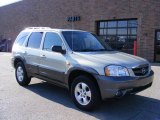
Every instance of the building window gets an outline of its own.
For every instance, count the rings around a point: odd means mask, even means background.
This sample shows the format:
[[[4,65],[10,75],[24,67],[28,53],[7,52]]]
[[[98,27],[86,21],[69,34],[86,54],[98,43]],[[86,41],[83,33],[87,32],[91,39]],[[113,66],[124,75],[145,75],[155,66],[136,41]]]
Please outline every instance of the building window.
[[[99,21],[98,24],[98,32],[97,30],[98,36],[99,36],[105,40],[113,49],[117,50],[131,54],[133,54],[134,42],[137,38],[137,25],[138,27],[137,19],[129,19],[127,20],[123,20],[103,21]]]

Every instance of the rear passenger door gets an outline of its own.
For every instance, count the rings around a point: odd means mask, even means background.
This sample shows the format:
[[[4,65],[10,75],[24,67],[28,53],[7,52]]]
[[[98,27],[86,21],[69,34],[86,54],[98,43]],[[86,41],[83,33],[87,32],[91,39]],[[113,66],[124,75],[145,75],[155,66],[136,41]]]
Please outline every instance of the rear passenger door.
[[[40,61],[40,50],[41,52],[40,48],[41,42],[43,36],[43,32],[33,32],[30,36],[28,40],[26,45],[25,56],[26,63],[28,72],[30,72],[34,74],[38,74],[38,68]]]
[[[39,70],[41,75],[46,76],[48,78],[55,80],[59,82],[63,82],[64,80],[64,74],[66,70],[66,55],[56,52],[54,52],[51,50],[52,46],[62,46],[63,44],[62,40],[58,34],[53,32],[47,32],[45,35],[43,44],[42,48],[41,57],[41,64]]]

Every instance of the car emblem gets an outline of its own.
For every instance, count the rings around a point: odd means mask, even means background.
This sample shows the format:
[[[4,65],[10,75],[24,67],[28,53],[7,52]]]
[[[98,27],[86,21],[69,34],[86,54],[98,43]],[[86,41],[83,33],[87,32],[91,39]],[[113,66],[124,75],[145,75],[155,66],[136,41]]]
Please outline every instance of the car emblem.
[[[141,70],[142,74],[144,74],[146,73],[146,69],[144,68],[142,68],[142,72]]]

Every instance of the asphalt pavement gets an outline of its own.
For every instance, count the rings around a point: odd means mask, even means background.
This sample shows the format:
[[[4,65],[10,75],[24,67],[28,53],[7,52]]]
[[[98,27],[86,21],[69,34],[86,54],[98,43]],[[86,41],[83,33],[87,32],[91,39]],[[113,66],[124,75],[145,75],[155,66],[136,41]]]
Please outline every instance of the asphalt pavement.
[[[110,99],[102,103],[101,107],[91,112],[86,112],[82,111],[75,107],[72,101],[69,93],[66,89],[58,87],[38,79],[33,78],[29,86],[27,87],[22,87],[17,84],[14,74],[14,70],[11,65],[10,61],[11,55],[10,53],[0,53],[0,120],[60,120],[93,120],[97,119],[108,120],[160,120],[160,64],[152,64],[152,68],[155,72],[155,76],[153,84],[150,88],[139,93],[135,95],[127,96],[123,98],[119,99]]]

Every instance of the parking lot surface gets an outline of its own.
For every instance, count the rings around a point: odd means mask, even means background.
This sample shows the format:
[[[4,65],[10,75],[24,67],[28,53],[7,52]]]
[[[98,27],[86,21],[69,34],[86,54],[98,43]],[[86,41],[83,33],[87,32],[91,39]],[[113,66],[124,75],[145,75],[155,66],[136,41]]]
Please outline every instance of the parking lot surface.
[[[152,69],[154,70],[155,74],[153,85],[148,89],[135,95],[127,96],[123,98],[119,99],[111,99],[106,101],[102,103],[101,107],[94,111],[90,112],[85,112],[80,110],[75,107],[71,99],[69,92],[65,89],[58,87],[43,81],[35,78],[33,78],[29,86],[25,87],[22,87],[17,84],[14,74],[14,70],[11,66],[10,59],[12,54],[8,53],[0,53],[0,120],[58,120],[56,119],[65,120],[93,120],[97,119],[108,120],[160,120],[160,64],[152,64]]]

